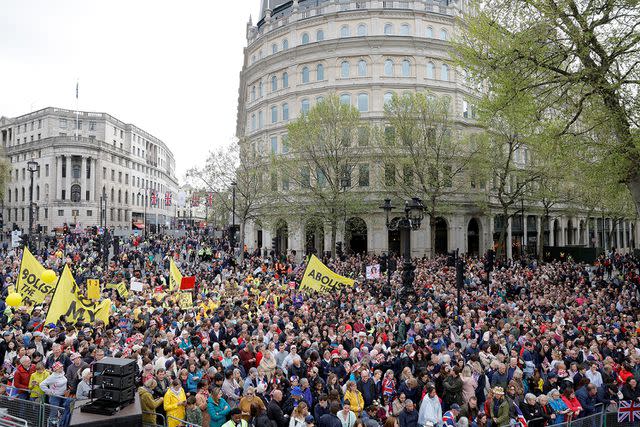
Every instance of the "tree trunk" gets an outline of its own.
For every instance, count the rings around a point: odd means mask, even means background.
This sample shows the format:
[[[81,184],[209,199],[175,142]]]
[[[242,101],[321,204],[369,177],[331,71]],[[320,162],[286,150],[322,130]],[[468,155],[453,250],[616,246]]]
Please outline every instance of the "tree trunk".
[[[336,246],[337,226],[337,222],[335,218],[332,219],[331,228],[331,257],[334,258],[336,257]],[[344,241],[343,243],[343,248],[344,246]]]
[[[547,226],[548,222],[548,214],[545,214],[541,222],[541,226],[540,235],[538,243],[538,258],[541,262],[544,258],[544,234],[545,226]]]
[[[240,230],[239,243],[238,245],[240,249],[241,254],[242,252],[244,247],[245,241],[245,233],[246,223],[246,219],[243,219],[240,224]]]

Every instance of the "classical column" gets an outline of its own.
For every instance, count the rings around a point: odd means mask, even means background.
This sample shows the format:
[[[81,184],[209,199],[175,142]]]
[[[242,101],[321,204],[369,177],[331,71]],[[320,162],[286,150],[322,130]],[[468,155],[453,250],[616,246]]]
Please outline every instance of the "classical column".
[[[81,168],[80,172],[81,176],[80,175],[81,183],[81,201],[86,201],[87,181],[86,177],[87,165],[87,158],[84,156],[82,156],[81,161]]]
[[[588,247],[591,247],[590,236],[590,219],[588,216],[585,221],[585,226],[583,231],[584,235],[584,239],[583,244]]]
[[[544,234],[543,234],[541,217],[538,215],[536,215],[536,248],[540,248],[540,243],[544,238]],[[544,241],[541,246],[544,247]]]
[[[556,245],[555,238],[555,220],[548,219],[549,239],[549,246],[552,247]]]
[[[56,156],[55,169],[56,179],[55,196],[55,200],[61,200],[62,184],[62,156]]]
[[[487,226],[488,231],[487,242],[486,247],[487,245],[487,249],[494,249],[494,229],[495,223],[493,215],[489,215],[488,218],[488,228]]]
[[[513,254],[512,253],[512,217],[509,217],[507,225],[507,238],[505,243],[506,249],[507,258],[511,259]]]

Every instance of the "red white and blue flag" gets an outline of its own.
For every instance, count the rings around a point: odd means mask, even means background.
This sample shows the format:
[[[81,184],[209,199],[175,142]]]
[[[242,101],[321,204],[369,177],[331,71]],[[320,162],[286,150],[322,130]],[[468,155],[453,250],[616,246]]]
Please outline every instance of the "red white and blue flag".
[[[618,422],[630,422],[628,423],[640,422],[640,404],[636,403],[633,401],[620,401],[618,407]]]
[[[165,205],[167,206],[171,206],[172,204],[172,193],[170,192],[166,192],[165,195]]]
[[[517,417],[517,421],[521,426],[522,427],[528,427],[527,421],[524,416],[517,404],[515,406]]]
[[[151,196],[151,203],[150,201],[151,206],[156,206],[158,202],[158,200],[157,193],[154,191],[152,191]]]

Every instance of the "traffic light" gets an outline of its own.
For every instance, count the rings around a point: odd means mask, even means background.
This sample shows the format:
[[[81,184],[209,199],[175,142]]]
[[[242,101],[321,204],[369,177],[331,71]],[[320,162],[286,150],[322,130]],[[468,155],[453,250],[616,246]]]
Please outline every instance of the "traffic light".
[[[380,259],[380,271],[381,273],[385,273],[387,269],[387,255],[385,254],[383,254]]]
[[[20,245],[24,247],[28,247],[29,243],[29,235],[27,234],[23,234],[20,238]]]
[[[463,260],[462,259],[458,259],[456,265],[456,285],[459,289],[463,288],[464,284],[464,271],[465,265]]]
[[[494,261],[495,253],[491,248],[487,253],[485,266],[484,268],[486,272],[492,272],[494,268]]]
[[[4,223],[3,214],[1,210],[0,211],[0,231],[2,231],[4,227]]]

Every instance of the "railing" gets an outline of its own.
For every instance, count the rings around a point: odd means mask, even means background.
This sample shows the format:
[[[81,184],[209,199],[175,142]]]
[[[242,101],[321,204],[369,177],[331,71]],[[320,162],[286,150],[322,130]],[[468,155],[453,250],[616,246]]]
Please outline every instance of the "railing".
[[[8,410],[5,408],[0,408],[0,427],[28,427],[27,421],[23,419],[9,415],[8,414]]]
[[[166,423],[164,415],[155,412],[143,411],[143,427],[165,427]],[[145,415],[148,416],[155,416],[155,418],[156,422],[154,423],[145,422]]]
[[[25,420],[28,426],[39,427],[48,427],[54,425],[60,427],[65,427],[68,421],[64,414],[70,414],[70,409],[47,404],[41,398],[36,398],[36,400],[28,400],[17,396],[13,397],[9,396],[0,396],[0,408],[6,409],[6,414],[11,417],[21,420]],[[25,392],[30,392],[30,390],[22,390],[12,389],[12,391]]]
[[[204,427],[196,424],[190,423],[189,423],[185,420],[180,419],[169,415],[167,415],[167,422],[170,420],[177,422],[178,422],[178,426],[193,427]]]

